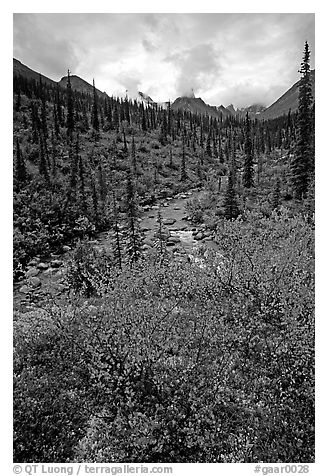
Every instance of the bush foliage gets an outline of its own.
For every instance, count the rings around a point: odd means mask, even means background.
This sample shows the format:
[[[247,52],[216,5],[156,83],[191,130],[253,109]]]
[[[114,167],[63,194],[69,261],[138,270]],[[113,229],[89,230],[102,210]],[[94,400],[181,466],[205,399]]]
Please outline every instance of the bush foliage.
[[[268,219],[251,214],[232,222],[221,220],[215,234],[221,253],[206,254],[205,266],[171,261],[162,266],[143,261],[133,268],[123,268],[122,272],[98,281],[97,294],[89,297],[74,294],[59,306],[49,305],[47,310],[35,311],[25,322],[17,315],[15,341],[15,461],[180,462],[314,462],[314,419],[313,232],[311,224],[299,217],[289,218],[283,213]],[[103,272],[103,263],[91,254],[79,257],[83,276]]]

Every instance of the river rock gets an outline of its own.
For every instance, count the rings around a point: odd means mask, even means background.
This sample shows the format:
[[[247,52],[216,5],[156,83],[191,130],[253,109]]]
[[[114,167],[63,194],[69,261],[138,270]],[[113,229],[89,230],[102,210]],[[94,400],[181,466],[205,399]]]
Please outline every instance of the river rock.
[[[172,218],[166,218],[168,219],[164,219],[163,222],[164,225],[173,225],[176,221],[176,219]]]
[[[173,209],[177,211],[177,210],[181,210],[181,207],[174,207]]]
[[[54,268],[49,267],[49,268],[45,270],[43,274],[47,276],[48,275],[50,275],[56,271]]]
[[[37,265],[40,261],[40,258],[35,258],[29,262],[28,265],[29,266],[33,266],[33,267]]]
[[[180,242],[180,238],[177,236],[171,236],[168,238],[168,242],[170,242],[174,244],[178,243]]]
[[[28,284],[30,284],[33,288],[37,288],[41,286],[41,281],[38,277],[34,276],[28,279]]]
[[[27,278],[31,277],[36,276],[40,273],[40,270],[35,267],[32,268],[30,268],[25,274]]]
[[[198,240],[202,240],[204,238],[204,234],[202,232],[198,232],[198,233],[194,235],[194,239],[200,241]]]
[[[27,293],[31,292],[32,290],[29,286],[25,285],[23,285],[23,286],[19,288],[19,292],[26,294]]]
[[[46,263],[41,262],[41,264],[40,262],[37,266],[37,268],[40,270],[45,270],[49,268],[49,265]]]

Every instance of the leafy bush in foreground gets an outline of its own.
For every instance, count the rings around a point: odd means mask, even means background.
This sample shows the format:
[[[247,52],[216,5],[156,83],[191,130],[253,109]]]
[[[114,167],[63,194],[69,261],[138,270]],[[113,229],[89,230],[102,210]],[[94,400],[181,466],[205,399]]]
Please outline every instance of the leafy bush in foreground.
[[[26,327],[18,320],[16,329],[15,356],[15,461],[173,462],[310,462],[314,460],[314,415],[313,232],[310,224],[300,218],[289,219],[283,215],[269,220],[251,216],[246,221],[222,222],[216,231],[222,254],[209,255],[204,268],[187,263],[178,266],[173,262],[161,267],[145,262],[135,269],[125,269],[106,283],[106,293],[102,297],[76,298],[57,309],[49,308],[47,321],[43,323],[40,312]]]

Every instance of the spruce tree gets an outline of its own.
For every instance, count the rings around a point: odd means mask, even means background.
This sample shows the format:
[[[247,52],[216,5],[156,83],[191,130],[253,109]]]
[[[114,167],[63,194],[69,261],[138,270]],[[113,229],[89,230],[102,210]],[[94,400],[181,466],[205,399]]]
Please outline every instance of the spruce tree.
[[[235,219],[239,215],[239,211],[237,202],[236,198],[235,185],[233,179],[232,173],[230,171],[228,179],[228,183],[224,198],[223,206],[224,208],[224,214],[226,218],[230,220]]]
[[[46,103],[46,99],[45,95],[44,88],[41,77],[41,74],[40,77],[40,84],[41,104],[41,120],[42,132],[45,139],[49,138],[48,137],[47,117]]]
[[[308,43],[306,41],[300,70],[301,78],[299,88],[299,101],[297,119],[297,136],[295,148],[295,153],[291,165],[291,182],[296,198],[300,199],[306,196],[311,174],[314,172],[313,128],[312,113],[312,90],[310,76],[310,52]]]
[[[206,147],[206,153],[208,157],[212,157],[211,140],[211,131],[210,131],[207,138]]]
[[[73,95],[71,85],[70,76],[70,72],[68,69],[67,84],[67,121],[66,119],[67,134],[69,138],[72,138],[73,133],[74,129],[74,110]]]
[[[166,234],[164,229],[163,220],[160,208],[159,208],[157,217],[158,229],[157,227],[156,237],[157,239],[155,244],[157,252],[156,261],[161,265],[165,264],[167,262],[168,254],[166,244],[167,246],[167,234]]]
[[[277,209],[280,206],[281,202],[281,183],[279,178],[277,178],[275,184],[273,195],[272,206],[273,210]]]
[[[117,211],[116,196],[114,190],[113,192],[113,209],[114,231],[114,238],[113,249],[114,261],[117,266],[121,269],[122,269],[122,250],[120,234],[119,230],[118,209]]]
[[[27,177],[26,167],[24,158],[21,152],[19,142],[17,137],[16,140],[16,154],[15,173],[15,177],[17,181],[23,183],[26,181]]]
[[[180,181],[182,181],[182,182],[187,180],[186,165],[185,146],[185,142],[184,137],[183,135],[182,153],[181,159],[180,174]]]
[[[39,138],[39,172],[42,177],[48,182],[49,182],[49,177],[48,166],[46,158],[45,149],[44,138],[42,133],[40,133]]]
[[[95,86],[95,82],[93,78],[93,98],[92,117],[92,125],[94,137],[97,138],[99,137],[99,125],[98,106],[98,99],[96,90]]]
[[[135,144],[134,135],[132,136],[131,153],[131,163],[133,172],[136,176],[137,172],[137,168],[136,153],[136,149]]]
[[[142,254],[142,238],[138,220],[139,216],[137,200],[136,199],[136,195],[131,175],[132,174],[128,173],[126,183],[126,196],[125,201],[126,213],[126,225],[125,229],[126,247],[126,253],[128,257],[129,264],[132,265],[136,263],[140,258]]]
[[[253,150],[251,137],[250,124],[249,116],[247,111],[246,117],[245,132],[245,143],[244,150],[245,156],[243,176],[243,184],[245,188],[250,188],[254,186],[254,167]]]
[[[79,180],[79,191],[81,206],[83,212],[86,213],[87,209],[87,205],[85,189],[85,179],[83,162],[82,157],[80,154],[79,156],[78,170]]]
[[[52,131],[51,134],[51,143],[52,161],[51,167],[52,177],[55,178],[56,178],[57,172],[57,146],[54,131]]]
[[[95,226],[98,227],[99,221],[99,213],[98,200],[98,196],[95,181],[93,177],[92,176],[91,182],[92,202],[93,205],[94,219]]]

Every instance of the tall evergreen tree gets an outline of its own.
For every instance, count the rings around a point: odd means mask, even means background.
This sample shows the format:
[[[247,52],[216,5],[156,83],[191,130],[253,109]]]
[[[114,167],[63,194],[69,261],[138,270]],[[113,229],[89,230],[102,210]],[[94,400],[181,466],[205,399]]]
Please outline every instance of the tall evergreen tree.
[[[83,212],[86,213],[87,209],[87,205],[85,189],[85,178],[84,167],[82,157],[80,153],[79,158],[78,168],[79,182],[79,191],[81,206]]]
[[[42,133],[40,133],[39,138],[39,170],[40,176],[41,174],[48,183],[49,181],[49,174],[48,167],[45,150],[45,141],[44,137]]]
[[[134,135],[132,135],[131,153],[131,163],[133,172],[136,176],[137,172],[137,168],[136,153],[136,149],[135,144]]]
[[[211,140],[211,131],[210,131],[207,138],[206,145],[206,153],[208,157],[212,157]]]
[[[24,158],[21,152],[20,146],[19,143],[18,138],[16,138],[16,154],[15,173],[15,177],[17,181],[23,183],[26,181],[27,177],[26,167]]]
[[[113,249],[114,261],[121,270],[122,268],[122,252],[121,239],[119,230],[118,209],[117,211],[116,196],[114,190],[113,193],[113,209],[114,231],[114,238]]]
[[[135,191],[131,175],[132,174],[128,173],[126,183],[126,198],[125,202],[126,210],[126,226],[125,230],[126,240],[126,252],[130,265],[134,265],[138,261],[142,255],[142,238],[138,218],[138,204],[137,204]]]
[[[253,150],[251,136],[250,123],[248,111],[246,115],[245,134],[245,143],[244,150],[245,156],[243,176],[243,184],[245,188],[250,188],[254,186],[254,167]]]
[[[186,164],[185,147],[185,140],[183,135],[182,153],[181,159],[180,174],[180,181],[182,181],[182,182],[187,180]]]
[[[67,134],[69,138],[72,138],[73,133],[75,124],[74,123],[74,110],[73,95],[71,85],[70,76],[70,72],[68,69],[67,84],[67,121],[66,119]]]
[[[281,203],[281,183],[279,178],[277,178],[275,184],[273,195],[272,206],[273,210],[277,209]]]
[[[231,220],[236,218],[239,214],[238,203],[237,205],[235,186],[232,175],[230,171],[228,179],[228,183],[224,198],[223,206],[224,208],[224,214],[227,219]]]
[[[291,179],[292,185],[296,198],[300,199],[306,196],[307,191],[311,175],[314,171],[313,129],[312,112],[312,90],[310,76],[310,52],[308,44],[306,40],[304,50],[303,59],[300,70],[301,76],[299,91],[299,100],[297,120],[297,136],[294,157],[291,163]]]
[[[157,219],[158,226],[156,234],[156,240],[155,247],[156,245],[157,254],[156,261],[161,265],[162,265],[167,261],[168,255],[166,244],[167,244],[167,234],[166,234],[164,229],[163,220],[160,208],[159,208],[158,212]]]
[[[93,78],[93,97],[92,116],[92,125],[94,136],[97,138],[99,134],[99,124],[98,105],[98,99],[96,90],[95,86],[95,82]]]

